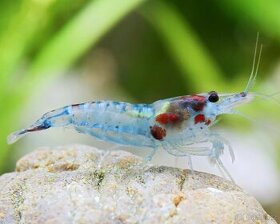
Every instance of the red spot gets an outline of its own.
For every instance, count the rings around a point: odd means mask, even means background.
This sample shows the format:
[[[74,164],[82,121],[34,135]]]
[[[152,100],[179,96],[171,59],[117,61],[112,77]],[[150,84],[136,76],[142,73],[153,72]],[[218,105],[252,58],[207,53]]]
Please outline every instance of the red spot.
[[[203,123],[204,121],[205,125],[209,125],[211,122],[211,120],[209,119],[206,120],[204,115],[203,114],[199,114],[195,116],[194,121],[195,124],[199,123]]]
[[[177,122],[179,119],[178,115],[174,114],[169,114],[169,120],[173,123]]]
[[[157,114],[156,121],[159,122],[161,124],[165,125],[169,123],[174,123],[178,121],[179,121],[179,116],[175,114],[171,113],[163,113],[158,115]]]
[[[199,114],[195,116],[194,121],[195,124],[205,122],[205,116],[203,114]]]
[[[164,114],[160,114],[156,116],[156,121],[160,123],[161,124],[167,124],[169,121],[169,115],[166,113],[162,113]]]
[[[152,126],[154,127],[150,127],[150,130],[153,137],[158,140],[162,140],[166,135],[166,130],[163,128],[156,125]]]

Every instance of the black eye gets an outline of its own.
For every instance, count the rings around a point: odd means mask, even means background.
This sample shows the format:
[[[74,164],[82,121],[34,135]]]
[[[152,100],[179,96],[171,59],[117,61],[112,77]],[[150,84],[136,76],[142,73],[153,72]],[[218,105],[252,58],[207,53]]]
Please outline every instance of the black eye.
[[[210,92],[209,95],[208,99],[210,102],[214,102],[213,103],[218,101],[219,99],[219,98],[218,94],[214,91]]]

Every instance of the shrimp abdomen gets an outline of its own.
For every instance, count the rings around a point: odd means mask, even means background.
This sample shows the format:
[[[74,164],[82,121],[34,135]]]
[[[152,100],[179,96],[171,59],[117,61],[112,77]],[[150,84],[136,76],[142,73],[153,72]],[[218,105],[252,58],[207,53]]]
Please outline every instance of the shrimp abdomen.
[[[123,102],[105,101],[99,101],[97,102],[79,105],[79,110],[73,111],[73,119],[72,123],[75,129],[79,132],[85,133],[102,140],[126,145],[154,147],[154,141],[150,137],[149,119],[154,115],[154,110],[151,105],[143,104],[131,104]]]
[[[41,118],[28,128],[12,133],[8,138],[8,143],[10,144],[16,141],[20,138],[31,132],[43,130],[53,127],[73,126],[77,131],[88,134],[102,140],[113,142],[121,144],[140,146],[148,146],[152,147],[154,143],[150,136],[149,120],[154,114],[154,110],[152,106],[147,104],[131,104],[123,102],[107,101],[98,101],[92,102],[71,105],[55,110],[49,112],[42,116]]]

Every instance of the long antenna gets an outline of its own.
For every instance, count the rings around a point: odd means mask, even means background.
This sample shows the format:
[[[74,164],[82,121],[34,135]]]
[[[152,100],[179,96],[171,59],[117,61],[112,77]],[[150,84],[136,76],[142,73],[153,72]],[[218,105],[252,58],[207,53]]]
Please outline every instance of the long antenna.
[[[244,91],[246,94],[251,89],[255,82],[257,75],[259,67],[262,51],[262,49],[263,47],[261,43],[259,53],[258,52],[259,34],[258,32],[257,34],[256,43],[254,53],[253,63],[251,73],[246,87]],[[256,64],[256,60],[257,58],[257,62]]]

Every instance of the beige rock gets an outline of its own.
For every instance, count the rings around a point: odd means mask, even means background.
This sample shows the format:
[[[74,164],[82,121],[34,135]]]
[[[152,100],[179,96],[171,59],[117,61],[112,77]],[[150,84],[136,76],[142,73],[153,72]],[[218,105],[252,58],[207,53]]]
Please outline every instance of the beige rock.
[[[96,223],[177,223],[195,224],[206,223],[276,223],[263,209],[255,199],[231,182],[210,174],[196,172],[192,175],[189,171],[168,167],[147,166],[142,159],[123,151],[108,152],[87,146],[75,145],[54,148],[56,149],[46,148],[37,150],[19,160],[16,167],[17,172],[5,174],[0,177],[0,223],[45,223],[49,224]]]

